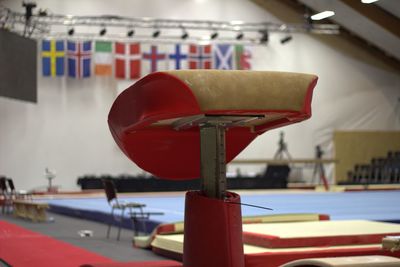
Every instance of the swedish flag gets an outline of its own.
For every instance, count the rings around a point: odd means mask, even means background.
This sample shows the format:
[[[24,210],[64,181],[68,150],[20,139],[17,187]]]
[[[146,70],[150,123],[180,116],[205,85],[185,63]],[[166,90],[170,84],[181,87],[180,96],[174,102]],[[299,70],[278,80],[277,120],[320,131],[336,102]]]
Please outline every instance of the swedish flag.
[[[43,76],[63,76],[64,74],[65,62],[64,64],[65,50],[64,40],[42,40],[42,50],[41,54],[42,58],[42,66]]]

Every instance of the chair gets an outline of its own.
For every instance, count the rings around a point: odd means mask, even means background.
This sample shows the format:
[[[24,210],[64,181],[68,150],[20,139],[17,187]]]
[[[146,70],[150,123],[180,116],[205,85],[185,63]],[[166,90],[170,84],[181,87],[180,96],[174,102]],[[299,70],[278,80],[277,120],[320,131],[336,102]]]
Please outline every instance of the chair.
[[[30,191],[23,190],[19,190],[17,191],[16,189],[12,178],[6,178],[9,190],[10,196],[10,197],[15,200],[16,199],[23,199],[32,200],[32,192]]]
[[[12,195],[16,195],[15,185],[14,184],[12,179],[10,178],[7,179],[8,186],[10,189],[10,194]]]
[[[7,181],[7,178],[5,176],[1,176],[3,177],[0,177],[0,204],[2,207],[2,213],[10,212],[12,208],[13,203],[12,198],[12,196],[8,189],[6,181]]]
[[[130,216],[135,216],[135,218],[132,218],[133,225],[135,232],[135,236],[138,232],[137,227],[138,218],[146,218],[146,214],[143,211],[143,207],[145,207],[145,204],[132,202],[122,202],[118,200],[117,196],[117,192],[114,184],[111,179],[103,179],[103,184],[108,202],[111,207],[111,215],[114,220],[118,221],[118,218],[114,214],[114,210],[121,210],[121,213],[119,217],[119,225],[117,239],[118,241],[120,238],[120,233],[122,225],[122,221],[126,210],[128,208]],[[109,238],[111,227],[112,221],[110,220],[108,225],[107,234],[107,238]],[[140,211],[134,213],[132,209],[137,209]],[[143,229],[145,229],[145,223],[146,222],[142,221],[143,225]]]

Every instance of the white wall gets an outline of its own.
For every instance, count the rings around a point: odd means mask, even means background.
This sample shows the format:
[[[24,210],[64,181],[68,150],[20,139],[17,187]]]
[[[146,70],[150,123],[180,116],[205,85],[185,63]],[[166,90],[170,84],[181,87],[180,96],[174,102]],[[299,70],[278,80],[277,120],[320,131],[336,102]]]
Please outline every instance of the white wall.
[[[129,161],[119,150],[112,139],[107,126],[106,120],[109,109],[119,89],[128,86],[127,82],[116,82],[111,79],[102,79],[98,77],[78,81],[66,78],[42,78],[39,73],[39,101],[36,105],[0,97],[0,173],[13,177],[18,188],[29,189],[46,185],[43,170],[47,167],[56,170],[57,176],[54,182],[65,190],[76,189],[76,177],[86,174],[105,174],[138,173],[142,171]],[[257,46],[253,63],[256,70],[274,70],[316,73],[320,78],[314,94],[313,103],[313,117],[306,122],[284,128],[290,152],[294,157],[313,157],[315,144],[322,144],[329,152],[332,148],[331,140],[334,129],[393,130],[400,130],[400,109],[398,99],[400,95],[400,78],[398,74],[341,53],[309,36],[295,33],[293,40],[285,45],[279,43],[280,34],[271,34],[269,46]],[[124,16],[191,19],[262,21],[278,21],[273,17],[247,0],[159,0],[133,1],[115,0],[111,2],[107,0],[57,0],[36,0],[38,6],[59,14],[91,15],[116,14]],[[244,158],[271,158],[276,150],[280,129],[263,135],[250,145],[239,157]],[[18,1],[7,0],[2,3],[14,10],[23,11]],[[263,166],[249,166],[242,171],[259,171]],[[234,170],[238,166],[232,166],[229,170]]]

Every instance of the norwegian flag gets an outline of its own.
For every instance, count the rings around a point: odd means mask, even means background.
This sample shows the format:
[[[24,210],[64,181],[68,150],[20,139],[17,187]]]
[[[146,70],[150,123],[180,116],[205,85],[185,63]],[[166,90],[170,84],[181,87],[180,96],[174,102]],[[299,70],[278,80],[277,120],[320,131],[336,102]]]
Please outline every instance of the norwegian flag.
[[[190,45],[189,50],[189,69],[211,69],[212,65],[212,52],[211,45]]]
[[[90,77],[91,73],[91,62],[92,50],[91,41],[81,41],[83,42],[68,41],[67,44],[68,71],[68,75],[75,78]]]
[[[115,42],[115,75],[117,78],[128,79],[136,79],[140,78],[141,72],[141,64],[140,43],[127,43]]]

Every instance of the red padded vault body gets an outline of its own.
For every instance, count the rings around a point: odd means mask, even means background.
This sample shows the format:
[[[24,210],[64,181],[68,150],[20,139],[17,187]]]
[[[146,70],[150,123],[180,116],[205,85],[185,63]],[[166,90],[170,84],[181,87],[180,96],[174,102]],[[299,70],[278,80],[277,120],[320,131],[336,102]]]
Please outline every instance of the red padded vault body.
[[[267,130],[303,120],[311,116],[311,110],[310,106],[313,89],[317,80],[316,76],[309,75],[305,92],[293,109],[291,105],[282,105],[278,104],[292,101],[291,95],[282,94],[278,86],[293,87],[294,92],[299,91],[291,81],[301,78],[306,74],[267,72],[271,77],[264,81],[260,79],[262,72],[238,71],[174,71],[153,73],[140,80],[120,94],[115,101],[110,111],[108,120],[110,129],[115,140],[123,152],[141,168],[161,178],[174,179],[191,179],[200,177],[200,139],[198,126],[176,130],[176,122],[184,118],[205,115],[256,115],[265,116],[265,119],[250,127],[230,127],[226,134],[226,163],[230,162],[236,156],[257,136]],[[264,88],[257,88],[258,98],[273,97],[272,107],[248,103],[244,108],[237,104],[238,100],[245,102],[255,94],[245,86],[254,81],[262,84]],[[265,84],[269,80],[273,81],[273,76],[279,76],[282,85],[277,85],[272,82]],[[219,89],[228,87],[228,93]],[[215,96],[215,92],[223,94]]]

